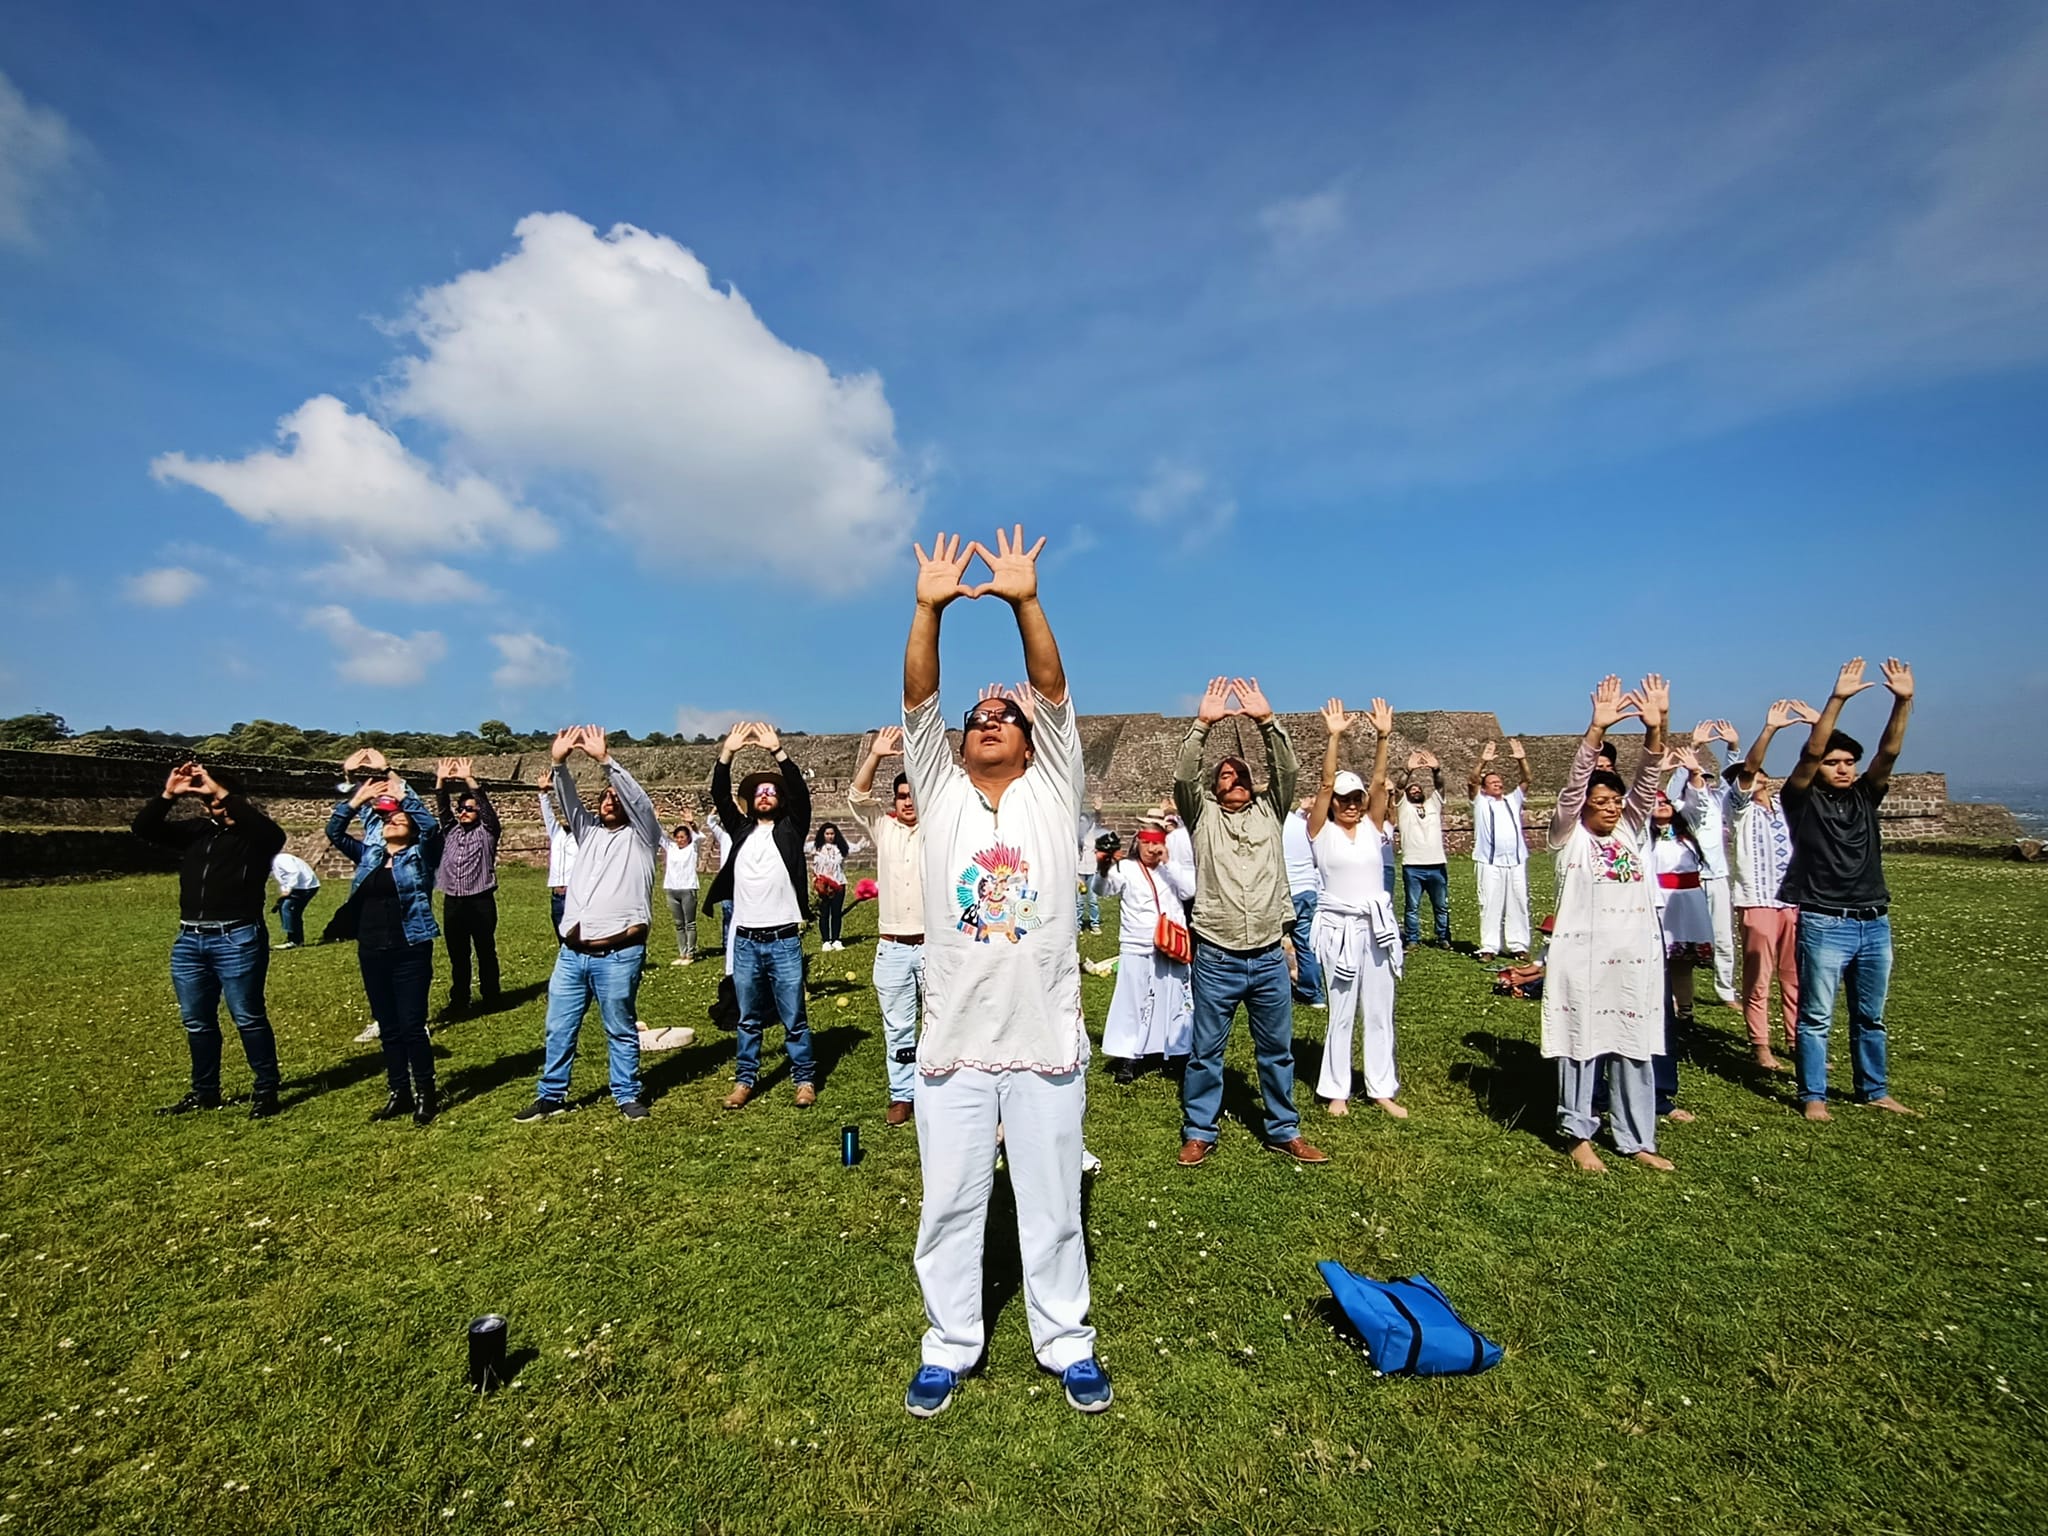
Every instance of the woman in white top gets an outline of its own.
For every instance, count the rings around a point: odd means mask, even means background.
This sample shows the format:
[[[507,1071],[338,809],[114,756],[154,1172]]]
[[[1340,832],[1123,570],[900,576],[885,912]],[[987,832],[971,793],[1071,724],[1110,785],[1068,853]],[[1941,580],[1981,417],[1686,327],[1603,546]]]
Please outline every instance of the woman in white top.
[[[694,824],[687,818],[673,827],[671,838],[666,845],[663,884],[665,897],[674,922],[679,955],[672,965],[685,967],[693,962],[695,947],[695,926],[699,897],[698,836]]]
[[[1405,1118],[1409,1112],[1395,1100],[1398,1087],[1394,1053],[1394,989],[1402,968],[1402,949],[1382,858],[1388,809],[1387,770],[1394,715],[1384,699],[1374,698],[1370,718],[1377,735],[1370,794],[1357,774],[1337,771],[1339,742],[1354,720],[1333,697],[1322,711],[1328,734],[1320,788],[1308,814],[1308,827],[1322,886],[1310,937],[1325,981],[1329,1012],[1318,1089],[1333,1116],[1347,1115],[1352,1082],[1351,1047],[1355,1019],[1361,1022],[1363,1069],[1367,1096],[1390,1116]]]
[[[846,885],[845,860],[854,850],[834,823],[826,822],[817,829],[811,857],[821,951],[837,951],[845,949],[842,940]]]
[[[1700,963],[1712,964],[1713,927],[1709,902],[1702,884],[1706,855],[1688,818],[1660,790],[1654,810],[1652,847],[1667,957],[1667,980],[1679,1023],[1691,1024],[1694,1005],[1694,969]],[[1703,777],[1697,756],[1688,748],[1677,750],[1677,759],[1698,781]]]
[[[1167,859],[1167,828],[1157,821],[1146,821],[1135,835],[1135,857],[1124,857],[1111,864],[1104,881],[1104,894],[1120,900],[1117,982],[1101,1040],[1115,1080],[1123,1085],[1135,1080],[1142,1058],[1163,1056],[1169,1077],[1183,1070],[1191,1049],[1192,1005],[1189,965],[1162,952],[1157,945],[1160,918],[1186,928],[1185,902],[1192,899],[1195,884]]]

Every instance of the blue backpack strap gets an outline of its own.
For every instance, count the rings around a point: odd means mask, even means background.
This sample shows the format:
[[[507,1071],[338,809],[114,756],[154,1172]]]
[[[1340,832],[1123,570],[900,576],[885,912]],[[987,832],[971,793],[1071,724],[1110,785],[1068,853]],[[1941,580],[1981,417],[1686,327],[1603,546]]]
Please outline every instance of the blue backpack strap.
[[[1410,1342],[1405,1361],[1397,1370],[1400,1374],[1413,1374],[1416,1368],[1423,1344],[1423,1328],[1418,1318],[1397,1292],[1393,1284],[1385,1284],[1380,1287],[1382,1293],[1410,1327]]]

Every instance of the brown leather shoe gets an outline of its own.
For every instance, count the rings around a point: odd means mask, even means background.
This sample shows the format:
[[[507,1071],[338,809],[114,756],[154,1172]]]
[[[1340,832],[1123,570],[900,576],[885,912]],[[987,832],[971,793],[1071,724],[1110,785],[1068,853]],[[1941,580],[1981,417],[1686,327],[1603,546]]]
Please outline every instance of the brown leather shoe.
[[[816,1102],[817,1092],[815,1086],[809,1083],[803,1083],[796,1086],[794,1093],[794,1105],[799,1109],[811,1107]]]
[[[1189,1139],[1183,1142],[1178,1155],[1178,1164],[1183,1167],[1197,1167],[1209,1156],[1214,1144],[1196,1139]]]
[[[741,1083],[736,1085],[723,1101],[723,1107],[730,1110],[744,1107],[750,1100],[754,1092],[753,1085]]]
[[[910,1122],[914,1117],[914,1103],[910,1101],[892,1101],[888,1106],[885,1115],[885,1124],[891,1127],[898,1127]]]
[[[1328,1154],[1320,1150],[1298,1135],[1289,1141],[1267,1143],[1271,1150],[1283,1153],[1304,1164],[1321,1164],[1330,1161]]]

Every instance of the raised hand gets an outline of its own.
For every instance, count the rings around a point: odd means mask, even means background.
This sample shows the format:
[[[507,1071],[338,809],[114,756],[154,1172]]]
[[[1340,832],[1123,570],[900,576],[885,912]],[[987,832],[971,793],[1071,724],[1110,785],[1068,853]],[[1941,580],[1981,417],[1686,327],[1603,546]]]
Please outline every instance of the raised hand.
[[[1497,743],[1489,740],[1482,749],[1479,759],[1481,764],[1492,763],[1497,757]]]
[[[1036,693],[1027,681],[1002,689],[1002,695],[1016,704],[1025,716],[1027,721],[1035,726],[1036,718]]]
[[[543,795],[553,787],[553,779],[551,773],[544,772],[538,778],[535,786]]]
[[[1739,734],[1732,722],[1724,718],[1716,721],[1714,733],[1716,737],[1732,748],[1739,745]]]
[[[1703,745],[1715,739],[1718,733],[1717,721],[1709,720],[1701,720],[1693,729],[1690,736],[1691,743],[1696,747]]]
[[[1632,696],[1636,699],[1646,728],[1658,728],[1666,725],[1669,717],[1670,691],[1668,682],[1662,675],[1653,673],[1645,676]]]
[[[903,751],[903,729],[899,726],[888,726],[879,729],[869,750],[873,756],[880,757],[901,755]]]
[[[595,724],[587,724],[580,729],[580,744],[585,752],[601,765],[609,760],[606,734],[604,730]]]
[[[435,772],[435,782],[437,787],[458,776],[456,765],[457,759],[443,757],[437,760]]]
[[[475,784],[475,775],[472,758],[462,757],[454,760],[453,776],[471,785]]]
[[[963,552],[961,535],[949,536],[942,532],[936,536],[932,553],[928,556],[920,543],[913,546],[918,564],[916,599],[918,606],[940,611],[957,597],[978,597],[978,592],[964,583],[963,577],[979,546],[969,543]]]
[[[772,754],[778,754],[781,750],[780,738],[774,727],[766,722],[756,722],[752,728],[752,736],[754,743]],[[602,746],[602,735],[599,740]]]
[[[1242,712],[1248,714],[1261,724],[1271,719],[1275,712],[1255,678],[1236,677],[1232,681],[1232,688],[1236,695]]]
[[[1424,749],[1420,754],[1423,766],[1432,770],[1439,770],[1442,766],[1440,761],[1434,753]]]
[[[1198,720],[1206,724],[1213,724],[1233,713],[1238,712],[1232,702],[1230,682],[1227,678],[1219,676],[1210,680],[1205,689],[1198,706]]]
[[[1428,767],[1427,754],[1419,750],[1414,750],[1408,755],[1405,765],[1406,769],[1411,772]]]
[[[1914,680],[1910,664],[1894,657],[1885,659],[1882,668],[1885,685],[1899,701],[1911,700],[1914,693]]]
[[[1043,535],[1026,550],[1023,526],[1017,523],[1012,531],[997,530],[997,549],[993,552],[977,541],[971,548],[989,566],[992,579],[970,590],[970,596],[996,595],[1015,607],[1036,598],[1038,586],[1036,561],[1047,541]]]
[[[1795,719],[1801,723],[1809,725],[1817,723],[1820,718],[1820,712],[1799,699],[1787,701]]]
[[[1638,713],[1639,706],[1633,696],[1623,691],[1618,676],[1610,674],[1599,681],[1591,694],[1592,724],[1603,731]]]
[[[1525,750],[1519,739],[1510,738],[1508,742],[1508,749],[1511,756],[1518,761],[1525,760],[1526,756]]]
[[[1329,735],[1338,738],[1347,732],[1353,722],[1353,716],[1348,716],[1339,698],[1330,698],[1320,712]]]
[[[1865,663],[1863,657],[1855,657],[1841,667],[1832,691],[1832,698],[1846,700],[1876,685],[1874,681],[1868,681],[1864,679]]]
[[[583,728],[579,726],[572,726],[559,731],[551,741],[550,752],[552,761],[559,764],[566,761],[569,755],[581,744]]]
[[[173,766],[166,780],[163,792],[164,798],[171,799],[198,793],[197,777],[202,771],[196,762],[183,762]]]
[[[1387,701],[1382,698],[1376,697],[1371,700],[1370,719],[1378,736],[1382,738],[1390,738],[1394,727],[1394,713]]]
[[[1667,749],[1667,757],[1673,760],[1677,766],[1682,766],[1692,775],[1699,778],[1707,778],[1707,771],[1695,747],[1679,745]]]
[[[360,808],[371,800],[388,792],[387,788],[381,781],[371,780],[357,784],[350,798],[349,804],[353,807]]]

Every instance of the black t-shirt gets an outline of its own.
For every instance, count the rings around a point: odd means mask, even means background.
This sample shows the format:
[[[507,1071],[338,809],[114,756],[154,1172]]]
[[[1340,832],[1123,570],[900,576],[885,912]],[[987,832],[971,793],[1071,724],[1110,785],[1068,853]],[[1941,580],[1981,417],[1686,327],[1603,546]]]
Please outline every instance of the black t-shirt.
[[[358,944],[361,949],[378,950],[406,947],[408,943],[404,930],[404,910],[391,866],[387,861],[366,879],[359,894]]]
[[[1786,787],[1780,795],[1793,843],[1792,857],[1778,899],[1789,904],[1849,908],[1887,905],[1889,900],[1882,867],[1882,848],[1878,809],[1886,791],[1864,775],[1843,791],[1817,781],[1803,791]]]

